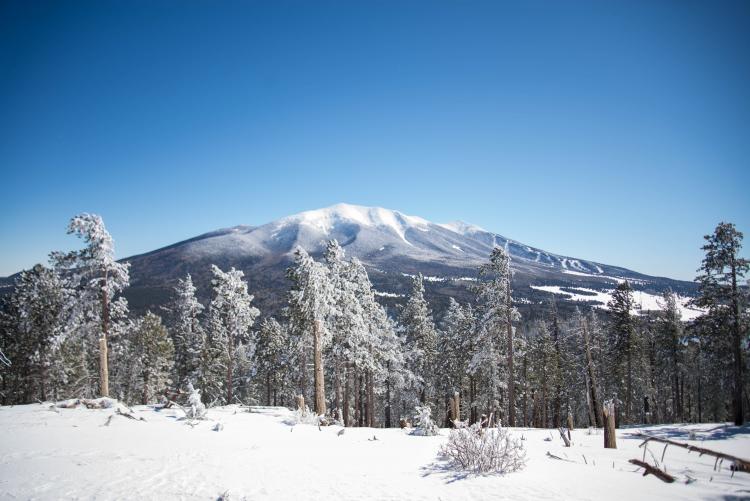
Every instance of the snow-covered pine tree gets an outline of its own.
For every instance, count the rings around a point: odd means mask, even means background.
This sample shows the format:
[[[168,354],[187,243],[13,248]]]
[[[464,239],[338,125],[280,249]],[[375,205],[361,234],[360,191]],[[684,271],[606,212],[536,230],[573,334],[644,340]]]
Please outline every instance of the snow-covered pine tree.
[[[530,375],[532,389],[532,421],[535,427],[549,427],[551,423],[553,404],[553,398],[550,398],[559,377],[559,370],[554,342],[548,322],[543,320],[537,320],[533,325],[529,338],[529,345]]]
[[[750,261],[739,256],[742,246],[743,234],[737,230],[734,224],[722,222],[717,226],[712,234],[704,236],[706,243],[702,248],[705,253],[696,281],[699,285],[699,296],[695,302],[697,306],[708,309],[707,315],[712,319],[703,325],[713,324],[716,328],[708,330],[713,334],[712,340],[725,360],[732,360],[731,377],[726,378],[731,382],[733,417],[736,425],[742,425],[745,419],[744,400],[744,383],[746,336],[749,314],[747,298],[739,286],[744,276],[750,269]],[[745,336],[745,346],[743,346],[743,336]]]
[[[295,252],[295,262],[288,272],[288,277],[292,280],[293,284],[288,296],[289,308],[294,311],[296,320],[308,324],[310,329],[301,327],[301,331],[312,333],[314,376],[314,411],[319,415],[325,415],[326,409],[323,350],[329,339],[325,323],[333,303],[331,282],[329,276],[328,269],[323,264],[315,262],[304,249],[299,246]],[[300,342],[305,342],[304,338],[300,338]]]
[[[674,422],[681,422],[683,418],[682,411],[682,401],[680,387],[680,383],[683,379],[684,331],[680,311],[677,304],[677,295],[669,288],[663,294],[662,310],[659,315],[656,335],[658,372],[663,375],[663,385],[671,388],[671,392],[669,419]]]
[[[263,319],[258,330],[257,343],[254,356],[258,379],[264,390],[266,405],[279,405],[280,397],[287,378],[289,361],[288,354],[289,337],[286,326],[282,325],[273,317]]]
[[[470,371],[475,374],[480,368],[488,384],[496,387],[486,389],[488,396],[498,398],[501,387],[505,387],[508,407],[507,422],[508,426],[515,426],[515,399],[514,346],[515,327],[514,323],[520,320],[520,314],[513,304],[511,284],[512,274],[510,267],[510,256],[505,249],[496,246],[491,253],[489,262],[481,267],[479,272],[480,280],[476,288],[478,308],[478,336],[474,344],[474,352],[470,366]],[[500,373],[503,353],[506,362],[502,368],[504,373]],[[498,385],[501,377],[506,381]]]
[[[131,397],[132,402],[138,400],[144,405],[153,402],[156,396],[162,393],[169,381],[169,376],[172,370],[174,350],[172,342],[166,328],[162,324],[162,320],[158,315],[148,312],[135,323],[130,348],[129,360],[133,367],[134,383],[133,393]]]
[[[435,366],[437,345],[437,334],[430,308],[424,296],[423,277],[421,273],[413,277],[411,292],[399,318],[399,322],[403,331],[404,342],[406,349],[407,368],[415,375],[415,385],[412,389],[415,395],[406,404],[409,409],[413,408],[417,403],[426,404],[434,397],[436,376]]]
[[[232,403],[236,383],[242,383],[242,374],[238,374],[238,370],[245,364],[244,358],[250,358],[254,349],[254,342],[251,329],[260,312],[252,304],[254,296],[248,293],[248,286],[242,271],[232,268],[226,272],[212,264],[212,274],[213,297],[209,306],[209,327],[207,337],[207,349],[210,353],[208,365],[209,374],[203,375],[211,380],[213,388],[223,388],[223,401],[228,404]],[[223,374],[223,386],[220,382]],[[212,395],[215,399],[221,395]]]
[[[636,322],[631,313],[635,306],[633,295],[629,282],[625,280],[620,283],[614,291],[608,305],[611,322],[609,347],[610,347],[609,357],[611,369],[611,375],[614,379],[614,386],[621,401],[624,405],[623,413],[617,413],[617,418],[628,425],[633,422],[634,385],[635,373],[638,369],[639,345],[638,332],[636,328]]]
[[[109,397],[108,348],[108,338],[110,323],[110,304],[115,296],[129,285],[129,264],[116,262],[113,239],[106,229],[102,219],[99,215],[83,213],[72,218],[68,227],[68,233],[83,239],[86,245],[83,249],[69,252],[51,252],[50,259],[54,265],[68,281],[68,287],[73,291],[72,300],[68,302],[69,313],[67,331],[73,335],[85,338],[85,342],[91,349],[96,343],[99,353],[99,395]]]
[[[184,279],[179,279],[177,285],[174,289],[175,297],[170,307],[173,318],[171,329],[175,351],[175,361],[176,385],[181,386],[188,381],[197,381],[200,375],[201,365],[201,359],[204,347],[204,334],[200,319],[204,307],[195,297],[196,289],[189,273]]]
[[[443,398],[448,401],[457,393],[461,394],[469,363],[468,352],[465,348],[467,343],[473,335],[474,314],[459,304],[452,296],[440,326],[438,345],[438,369],[441,374],[439,381],[439,390]],[[459,420],[460,416],[449,416],[446,412],[446,420]],[[447,404],[446,411],[451,407]]]
[[[334,414],[341,414],[340,419],[348,426],[350,405],[349,399],[352,379],[363,377],[367,367],[357,365],[358,360],[364,353],[367,360],[367,323],[363,309],[362,284],[358,283],[359,278],[354,264],[345,260],[344,252],[336,240],[330,240],[324,256],[331,285],[331,308],[326,320],[326,326],[331,341],[327,350],[332,361],[334,398]],[[360,403],[357,397],[355,403]]]
[[[69,292],[55,271],[38,264],[31,269],[22,272],[16,281],[14,290],[9,299],[16,316],[13,320],[15,330],[14,339],[14,363],[9,366],[20,384],[21,402],[29,402],[39,399],[44,400],[57,397],[64,379],[64,370],[59,353],[59,342],[62,331],[64,307]]]

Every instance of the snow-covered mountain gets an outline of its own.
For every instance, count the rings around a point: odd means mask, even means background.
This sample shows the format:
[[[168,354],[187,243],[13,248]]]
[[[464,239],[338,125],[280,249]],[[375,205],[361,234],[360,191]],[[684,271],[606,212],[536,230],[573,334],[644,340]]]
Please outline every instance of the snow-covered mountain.
[[[408,289],[409,276],[421,272],[427,277],[428,291],[439,307],[452,295],[468,298],[467,287],[476,276],[477,267],[486,261],[494,246],[503,246],[510,252],[515,273],[514,288],[521,303],[533,305],[554,293],[560,299],[580,300],[581,290],[608,291],[625,278],[636,288],[652,296],[669,287],[684,295],[691,295],[695,289],[692,283],[648,276],[619,267],[557,254],[529,246],[476,226],[459,221],[440,224],[384,208],[339,204],[330,207],[298,213],[257,227],[239,226],[211,232],[149,253],[127,258],[131,265],[132,286],[128,294],[135,307],[146,307],[165,301],[176,279],[189,272],[196,280],[203,296],[208,297],[209,264],[243,269],[260,304],[271,311],[280,305],[288,285],[284,273],[297,246],[301,246],[314,255],[320,255],[329,239],[338,239],[348,256],[356,256],[365,264],[384,301],[396,302]]]

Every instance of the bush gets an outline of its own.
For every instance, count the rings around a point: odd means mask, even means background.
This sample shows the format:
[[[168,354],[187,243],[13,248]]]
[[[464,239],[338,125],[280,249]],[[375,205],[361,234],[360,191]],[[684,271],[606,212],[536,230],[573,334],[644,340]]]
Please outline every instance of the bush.
[[[188,382],[187,389],[189,393],[188,398],[188,404],[185,408],[186,417],[189,419],[204,419],[207,412],[205,405],[202,403],[201,398],[200,391],[194,388],[191,382]]]
[[[416,414],[414,418],[415,424],[415,428],[412,434],[426,436],[434,436],[438,434],[438,428],[431,418],[431,410],[429,406],[417,406],[415,408]]]
[[[454,468],[475,473],[510,473],[521,469],[526,465],[525,448],[521,441],[510,436],[507,430],[503,428],[481,428],[478,423],[468,427],[463,427],[452,430],[446,443],[440,448],[440,454],[449,459]]]

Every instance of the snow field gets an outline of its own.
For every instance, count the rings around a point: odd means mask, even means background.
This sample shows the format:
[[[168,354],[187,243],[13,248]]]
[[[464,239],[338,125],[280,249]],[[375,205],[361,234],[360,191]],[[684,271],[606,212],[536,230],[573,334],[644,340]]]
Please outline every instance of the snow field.
[[[573,446],[565,449],[556,430],[512,428],[514,436],[523,436],[527,451],[527,466],[522,471],[501,476],[469,476],[448,469],[437,453],[450,431],[442,428],[438,436],[414,436],[400,429],[347,428],[340,436],[341,426],[292,425],[292,413],[284,408],[243,408],[232,406],[209,409],[209,419],[191,426],[181,419],[182,410],[136,406],[134,412],[147,421],[135,421],[116,415],[105,425],[115,409],[49,409],[49,403],[0,408],[0,429],[4,431],[0,449],[0,499],[215,499],[227,492],[229,499],[324,500],[551,499],[719,499],[729,496],[750,497],[750,474],[736,473],[733,478],[726,462],[720,472],[713,471],[714,459],[669,446],[664,459],[667,471],[677,477],[677,482],[668,485],[651,476],[644,477],[628,460],[644,458],[640,440],[628,437],[641,429],[618,430],[618,450],[603,449],[600,431],[576,430],[572,432]],[[741,456],[750,456],[750,429],[709,425],[666,425],[647,428],[653,434]],[[653,456],[661,462],[663,445],[651,444],[645,460],[653,464]],[[569,461],[548,458],[548,452]],[[222,431],[212,431],[218,422],[223,425]],[[686,485],[687,476],[696,480]],[[691,429],[696,440],[689,441]]]

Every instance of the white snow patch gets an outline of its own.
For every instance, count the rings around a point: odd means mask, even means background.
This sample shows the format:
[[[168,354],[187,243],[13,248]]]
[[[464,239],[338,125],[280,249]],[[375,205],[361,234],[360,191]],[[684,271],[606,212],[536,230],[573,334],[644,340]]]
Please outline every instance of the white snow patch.
[[[574,301],[591,302],[600,303],[595,306],[607,310],[607,303],[611,300],[614,289],[597,290],[579,287],[566,287],[564,291],[560,286],[546,286],[530,285],[531,288],[549,293],[568,296],[566,299]],[[634,314],[639,314],[643,311],[650,311],[663,310],[663,298],[660,296],[641,291],[633,291],[634,302],[636,307],[632,312]],[[691,298],[677,295],[677,300],[679,309],[682,316],[682,320],[689,321],[695,319],[704,312],[688,305]]]
[[[544,440],[552,434],[548,429],[507,428],[514,437],[523,436],[528,462],[524,470],[504,475],[473,476],[447,470],[445,460],[438,457],[438,451],[448,438],[449,430],[441,428],[436,436],[413,436],[399,429],[349,428],[341,435],[341,426],[288,425],[292,412],[279,407],[253,407],[251,412],[234,405],[209,409],[207,420],[188,427],[178,410],[137,406],[133,410],[146,421],[135,421],[113,415],[109,426],[103,426],[114,410],[60,409],[60,413],[50,412],[46,406],[35,404],[0,408],[0,428],[4,431],[0,449],[0,497],[11,499],[143,499],[148,500],[215,499],[225,492],[230,499],[277,500],[417,500],[448,499],[455,501],[478,499],[553,500],[605,499],[613,501],[641,499],[666,500],[740,498],[750,489],[750,475],[729,472],[729,461],[713,472],[715,459],[670,446],[663,461],[678,481],[669,485],[651,476],[646,477],[627,460],[642,457],[641,440],[631,438],[640,431],[743,457],[750,448],[750,434],[740,428],[717,429],[717,424],[680,424],[616,430],[618,449],[603,449],[601,432],[577,428],[571,432],[573,447],[565,448],[556,433],[551,441]],[[212,431],[218,422],[224,426],[220,434]],[[561,461],[548,457],[548,453],[567,460]],[[686,485],[687,474],[695,480]]]

